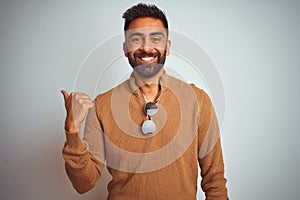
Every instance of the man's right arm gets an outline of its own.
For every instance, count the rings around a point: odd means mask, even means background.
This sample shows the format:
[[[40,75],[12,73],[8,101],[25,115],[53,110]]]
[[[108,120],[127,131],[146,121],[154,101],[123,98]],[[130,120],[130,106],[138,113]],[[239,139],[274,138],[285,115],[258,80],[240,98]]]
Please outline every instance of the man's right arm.
[[[94,104],[87,95],[80,93],[72,93],[69,95],[66,91],[62,91],[64,96],[65,104],[67,115],[65,123],[65,127],[66,141],[62,151],[62,154],[65,161],[65,166],[67,174],[73,186],[78,193],[84,193],[88,191],[94,187],[98,179],[100,178],[103,167],[103,162],[100,162],[100,159],[95,157],[88,148],[95,148],[95,144],[100,145],[95,143],[101,141],[96,138],[101,138],[99,130],[98,121],[96,117]],[[87,112],[88,112],[85,129],[85,137],[83,140],[80,136],[80,128],[86,116]],[[88,144],[90,139],[96,139],[94,143]]]
[[[66,130],[66,141],[62,151],[62,154],[65,161],[65,166],[66,172],[73,186],[77,192],[81,194],[86,192],[93,188],[100,177],[101,176],[101,172],[103,168],[103,164],[99,161],[88,151],[78,133],[70,133]]]

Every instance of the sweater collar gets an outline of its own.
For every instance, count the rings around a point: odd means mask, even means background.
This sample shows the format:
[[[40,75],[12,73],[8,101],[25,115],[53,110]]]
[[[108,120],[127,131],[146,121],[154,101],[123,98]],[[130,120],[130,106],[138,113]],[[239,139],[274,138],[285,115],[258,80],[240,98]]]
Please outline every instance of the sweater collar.
[[[134,73],[132,72],[128,81],[127,82],[127,87],[130,93],[132,93],[134,95],[138,96],[142,95],[138,85],[136,83],[136,78],[134,77]],[[169,77],[169,76],[164,69],[162,76],[159,78],[159,82],[161,86],[161,94],[160,96],[166,91],[169,89],[166,87]]]

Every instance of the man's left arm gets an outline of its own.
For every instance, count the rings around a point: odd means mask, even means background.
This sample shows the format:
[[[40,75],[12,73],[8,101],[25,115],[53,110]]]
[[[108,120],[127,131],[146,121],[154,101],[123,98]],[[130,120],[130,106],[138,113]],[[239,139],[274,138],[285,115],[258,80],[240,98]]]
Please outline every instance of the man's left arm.
[[[226,184],[227,181],[224,176],[224,164],[220,137],[218,124],[216,116],[213,107],[212,103],[208,95],[203,91],[200,92],[201,95],[197,94],[199,100],[200,96],[200,114],[199,118],[198,139],[198,159],[201,170],[202,181],[201,182],[201,186],[204,192],[205,192],[206,200],[228,200]]]

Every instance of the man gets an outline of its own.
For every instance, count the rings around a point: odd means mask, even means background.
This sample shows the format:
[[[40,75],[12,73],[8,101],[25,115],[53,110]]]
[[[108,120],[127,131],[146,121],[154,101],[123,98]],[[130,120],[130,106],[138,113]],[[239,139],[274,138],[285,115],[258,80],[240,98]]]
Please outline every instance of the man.
[[[100,95],[99,94],[93,102],[86,94],[74,92],[69,95],[66,91],[62,90],[64,98],[67,115],[65,123],[66,141],[63,150],[63,156],[65,160],[66,171],[74,187],[81,194],[93,188],[100,176],[105,163],[113,179],[108,185],[108,199],[118,200],[151,199],[196,199],[197,187],[198,163],[200,167],[202,179],[201,186],[208,200],[218,199],[227,200],[226,180],[224,176],[224,168],[218,126],[212,104],[207,94],[193,85],[190,85],[168,75],[163,68],[166,58],[170,53],[170,47],[171,43],[168,39],[168,22],[163,12],[154,5],[138,4],[127,10],[123,16],[125,20],[125,41],[123,45],[124,54],[128,59],[133,71],[130,78],[118,86]],[[82,140],[80,136],[80,128],[86,117],[85,132]]]

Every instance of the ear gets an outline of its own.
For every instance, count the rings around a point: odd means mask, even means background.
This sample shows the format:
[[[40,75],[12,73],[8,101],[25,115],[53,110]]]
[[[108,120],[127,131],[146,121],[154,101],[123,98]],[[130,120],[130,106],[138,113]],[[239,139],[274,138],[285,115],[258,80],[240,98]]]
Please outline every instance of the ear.
[[[123,50],[125,57],[128,57],[128,49],[126,43],[127,42],[123,42]]]
[[[169,40],[167,41],[166,50],[166,55],[169,56],[170,55],[170,51],[171,41]]]

